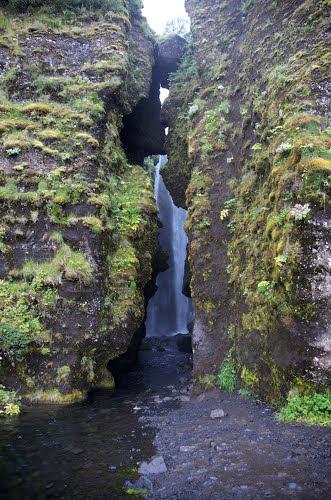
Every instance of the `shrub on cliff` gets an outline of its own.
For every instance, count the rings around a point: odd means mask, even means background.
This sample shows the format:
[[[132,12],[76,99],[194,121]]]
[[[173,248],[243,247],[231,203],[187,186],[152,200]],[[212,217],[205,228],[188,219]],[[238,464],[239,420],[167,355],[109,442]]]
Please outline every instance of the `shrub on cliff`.
[[[17,416],[20,412],[20,407],[19,400],[15,392],[11,391],[7,391],[4,386],[0,384],[0,417],[11,416]]]

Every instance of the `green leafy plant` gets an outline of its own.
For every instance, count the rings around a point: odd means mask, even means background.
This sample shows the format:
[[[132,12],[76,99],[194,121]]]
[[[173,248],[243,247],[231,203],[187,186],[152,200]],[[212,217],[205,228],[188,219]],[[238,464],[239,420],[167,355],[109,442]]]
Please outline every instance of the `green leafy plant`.
[[[253,391],[249,389],[245,388],[241,388],[238,392],[240,396],[245,397],[252,397],[253,395]]]
[[[311,210],[308,203],[307,203],[303,205],[297,204],[291,209],[290,213],[293,218],[297,221],[301,221],[307,219],[311,212]]]
[[[276,283],[275,281],[271,281],[263,280],[258,283],[257,288],[258,292],[262,295],[269,299],[273,298],[273,294]]]
[[[6,151],[7,155],[10,156],[17,156],[21,151],[20,147],[15,147],[11,148],[8,148]]]
[[[287,404],[278,414],[278,418],[286,422],[300,422],[310,424],[314,424],[327,426],[331,426],[331,393],[322,394],[316,393],[312,395],[299,396],[289,397]]]
[[[0,280],[0,347],[3,352],[12,352],[14,349],[17,354],[23,354],[30,343],[34,343],[41,344],[48,341],[49,337],[38,315],[38,306],[36,307],[35,302],[38,296],[35,290],[28,285],[23,283],[13,283],[9,281]],[[42,297],[40,305],[47,308],[48,306]]]
[[[236,387],[236,375],[235,366],[232,357],[232,352],[230,351],[226,359],[222,362],[218,376],[219,384],[220,388],[229,392],[233,392]]]
[[[236,198],[232,198],[228,200],[224,203],[224,207],[227,209],[230,209],[235,207],[237,202]]]
[[[13,416],[17,416],[20,412],[20,408],[19,399],[15,391],[7,391],[4,386],[0,384],[0,416],[7,416],[9,417]]]

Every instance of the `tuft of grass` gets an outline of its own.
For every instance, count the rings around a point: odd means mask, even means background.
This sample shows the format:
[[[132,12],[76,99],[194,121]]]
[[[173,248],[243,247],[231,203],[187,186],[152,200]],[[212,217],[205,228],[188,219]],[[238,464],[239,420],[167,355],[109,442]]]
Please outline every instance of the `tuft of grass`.
[[[124,491],[127,495],[140,497],[144,497],[147,495],[148,491],[147,489],[141,489],[135,488],[131,487],[133,488],[125,488]]]
[[[52,404],[70,404],[79,401],[81,401],[85,398],[82,392],[78,390],[74,390],[69,393],[63,394],[56,388],[52,388],[45,391],[41,390],[35,391],[36,392],[26,394],[25,397],[29,402],[34,402]]]
[[[20,276],[28,280],[36,280],[46,285],[57,286],[61,284],[63,278],[69,281],[78,281],[86,286],[92,285],[93,279],[93,273],[91,265],[83,252],[74,251],[66,244],[62,243],[61,247],[51,260],[42,263],[38,263],[32,260],[28,261],[21,270],[15,270],[12,274]],[[56,237],[53,233],[53,238],[57,238]]]
[[[218,376],[219,386],[220,388],[229,392],[233,392],[236,387],[236,375],[235,366],[230,353],[229,353],[225,360],[222,362]]]
[[[59,130],[55,129],[45,129],[38,132],[38,136],[42,138],[43,139],[50,140],[54,140],[61,139],[63,136],[63,132]]]
[[[28,104],[22,108],[22,112],[26,114],[32,114],[43,115],[52,113],[54,110],[54,106],[50,104],[42,102],[34,102],[36,103],[32,103]]]

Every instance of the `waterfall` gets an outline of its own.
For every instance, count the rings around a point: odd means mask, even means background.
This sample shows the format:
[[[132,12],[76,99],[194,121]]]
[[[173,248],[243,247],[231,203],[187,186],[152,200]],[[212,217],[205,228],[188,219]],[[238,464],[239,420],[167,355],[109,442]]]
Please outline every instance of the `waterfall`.
[[[187,251],[187,237],[183,227],[187,215],[185,210],[174,205],[172,198],[163,181],[160,169],[167,161],[167,156],[161,156],[156,169],[155,186],[154,190],[156,201],[159,211],[159,218],[162,224],[159,234],[159,244],[169,255],[168,263],[169,267],[166,271],[159,273],[156,283],[158,292],[150,299],[147,309],[146,330],[146,336],[168,336],[188,332],[187,326],[192,320],[193,315],[192,308],[192,301],[182,293],[185,263]]]

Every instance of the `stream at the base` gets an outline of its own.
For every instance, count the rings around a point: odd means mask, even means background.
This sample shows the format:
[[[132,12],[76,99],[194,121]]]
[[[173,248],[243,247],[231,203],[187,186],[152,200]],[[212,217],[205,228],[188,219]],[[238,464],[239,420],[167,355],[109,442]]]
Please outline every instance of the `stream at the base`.
[[[153,445],[154,432],[143,419],[149,414],[163,411],[159,402],[162,397],[169,396],[168,407],[174,407],[179,404],[174,394],[180,378],[186,377],[189,382],[190,370],[188,363],[189,355],[178,351],[175,338],[168,339],[150,339],[144,342],[137,366],[129,375],[128,389],[119,389],[114,392],[102,390],[92,393],[86,402],[63,407],[41,406],[28,408],[17,418],[0,420],[0,499],[28,499],[59,498],[70,499],[74,498],[95,499],[129,498],[122,489],[125,481],[137,478],[137,467],[140,462],[150,459],[155,452]]]

